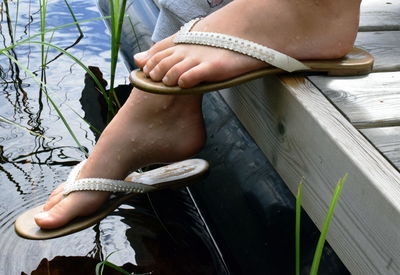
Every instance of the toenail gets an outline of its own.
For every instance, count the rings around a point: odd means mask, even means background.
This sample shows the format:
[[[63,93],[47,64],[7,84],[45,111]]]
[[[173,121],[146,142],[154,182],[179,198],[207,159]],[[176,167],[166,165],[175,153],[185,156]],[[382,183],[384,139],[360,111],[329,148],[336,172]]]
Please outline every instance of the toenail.
[[[147,72],[148,68],[146,64],[143,68],[143,71],[146,72]]]
[[[178,85],[179,87],[183,87],[184,85],[184,81],[180,79],[179,78]]]
[[[143,51],[145,52],[141,52],[134,55],[134,59],[141,59],[145,58],[148,54],[148,51]]]
[[[164,76],[164,78],[162,80],[163,83],[168,84],[169,82],[169,78],[166,76]]]
[[[34,218],[37,219],[48,219],[49,217],[49,213],[47,212],[42,212],[36,215],[35,216]]]

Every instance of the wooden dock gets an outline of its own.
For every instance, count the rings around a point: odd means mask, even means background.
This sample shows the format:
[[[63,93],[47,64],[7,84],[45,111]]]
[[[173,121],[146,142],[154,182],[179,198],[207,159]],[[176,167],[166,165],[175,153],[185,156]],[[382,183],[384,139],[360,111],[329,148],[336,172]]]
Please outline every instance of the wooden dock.
[[[221,94],[289,187],[295,194],[300,178],[305,177],[305,187],[303,193],[303,207],[316,224],[321,227],[337,180],[347,172],[349,177],[339,201],[327,240],[352,274],[400,274],[400,69],[400,1],[363,0],[360,27],[356,45],[371,52],[375,58],[374,72],[365,76],[347,77],[309,76],[272,76],[261,79],[230,89],[221,91]]]

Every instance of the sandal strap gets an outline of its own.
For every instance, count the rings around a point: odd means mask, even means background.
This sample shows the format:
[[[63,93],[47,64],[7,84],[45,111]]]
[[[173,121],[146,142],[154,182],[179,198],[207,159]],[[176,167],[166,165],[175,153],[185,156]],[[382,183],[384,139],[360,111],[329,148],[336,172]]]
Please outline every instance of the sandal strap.
[[[211,32],[197,32],[195,31],[191,32],[191,30],[196,23],[202,19],[200,18],[196,18],[185,24],[176,35],[173,42],[177,44],[195,44],[215,47],[227,49],[233,51],[252,57],[289,72],[297,71],[310,70],[310,68],[301,62],[289,56],[272,49],[248,40],[229,35]]]
[[[87,178],[75,180],[78,175],[81,168],[86,161],[83,161],[73,168],[73,169],[70,173],[66,182],[64,186],[63,195],[65,196],[72,192],[77,191],[103,191],[117,193],[117,192],[136,193],[142,193],[151,191],[156,189],[155,187],[138,182],[118,180],[109,179],[101,178]]]

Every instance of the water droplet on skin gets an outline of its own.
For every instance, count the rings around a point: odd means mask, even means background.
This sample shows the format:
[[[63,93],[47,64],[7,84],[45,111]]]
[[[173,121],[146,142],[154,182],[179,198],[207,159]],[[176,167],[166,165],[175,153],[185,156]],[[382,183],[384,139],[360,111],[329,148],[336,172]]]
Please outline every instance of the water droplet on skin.
[[[166,105],[165,105],[163,106],[163,110],[165,110],[169,107]]]
[[[152,123],[147,126],[149,127],[147,128],[152,129],[154,125]]]
[[[132,137],[130,140],[132,143],[136,141],[136,138]]]

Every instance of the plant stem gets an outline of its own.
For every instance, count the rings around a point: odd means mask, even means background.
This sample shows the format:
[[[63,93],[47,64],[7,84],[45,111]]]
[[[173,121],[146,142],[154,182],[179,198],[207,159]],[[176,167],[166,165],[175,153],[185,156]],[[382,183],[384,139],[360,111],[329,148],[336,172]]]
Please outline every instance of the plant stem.
[[[314,257],[311,268],[310,275],[317,275],[318,270],[322,253],[324,245],[329,228],[334,212],[335,208],[344,184],[347,180],[348,174],[346,173],[338,182],[335,189],[329,208],[322,228],[320,237],[318,241],[317,247],[315,252]]]
[[[304,180],[302,179],[298,187],[298,190],[296,198],[296,202],[295,223],[295,273],[296,275],[300,275],[300,226],[301,210],[302,192],[303,182]]]

